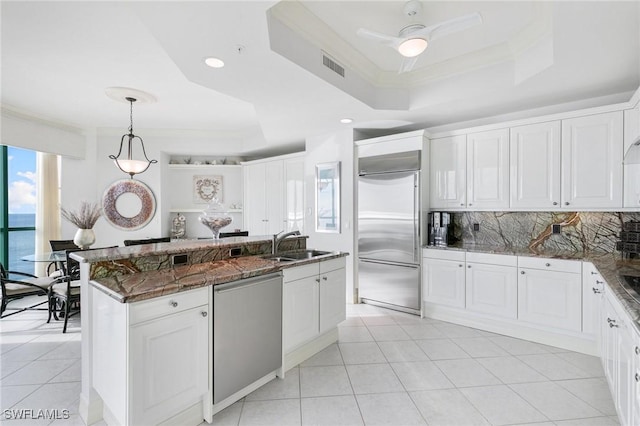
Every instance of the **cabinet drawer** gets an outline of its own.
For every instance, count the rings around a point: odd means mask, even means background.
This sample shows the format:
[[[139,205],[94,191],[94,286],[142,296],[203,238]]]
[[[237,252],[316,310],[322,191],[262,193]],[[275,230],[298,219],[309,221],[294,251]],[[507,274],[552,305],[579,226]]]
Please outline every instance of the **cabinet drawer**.
[[[509,255],[500,255],[496,254],[484,253],[466,252],[466,261],[471,262],[494,265],[504,266],[508,266],[517,267],[518,263],[517,256]]]
[[[325,261],[321,261],[319,267],[320,274],[340,269],[345,268],[345,257],[340,257],[342,258],[338,258]]]
[[[289,282],[297,280],[311,276],[317,276],[319,273],[319,262],[310,264],[294,267],[283,269],[283,282]]]
[[[456,250],[436,249],[432,249],[425,248],[423,251],[423,257],[442,260],[450,260],[464,262],[465,260],[465,252]]]
[[[206,305],[209,303],[208,294],[209,286],[201,288],[173,294],[152,299],[133,303],[129,307],[129,317],[131,325],[167,315],[176,313],[199,306]]]
[[[574,273],[581,273],[581,261],[556,259],[519,256],[518,259],[518,266],[522,268],[526,268],[546,270]]]

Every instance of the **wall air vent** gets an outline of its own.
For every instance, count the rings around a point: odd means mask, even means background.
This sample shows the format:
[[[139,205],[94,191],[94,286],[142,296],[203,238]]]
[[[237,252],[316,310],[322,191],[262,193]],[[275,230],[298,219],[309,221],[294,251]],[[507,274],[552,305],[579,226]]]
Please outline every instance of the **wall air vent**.
[[[326,53],[327,52],[322,51],[323,61],[323,65],[330,69],[334,72],[342,77],[346,76],[345,75],[345,68],[339,64]]]

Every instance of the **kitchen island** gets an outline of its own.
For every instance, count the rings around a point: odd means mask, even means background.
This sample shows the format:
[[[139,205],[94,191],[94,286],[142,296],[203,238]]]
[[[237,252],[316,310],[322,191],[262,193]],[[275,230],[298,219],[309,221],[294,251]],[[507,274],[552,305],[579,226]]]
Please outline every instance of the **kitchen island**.
[[[337,324],[345,318],[345,253],[306,251],[306,237],[287,238],[280,245],[281,251],[293,254],[310,254],[296,260],[270,256],[272,240],[268,237],[237,237],[216,241],[188,241],[80,252],[75,257],[81,262],[82,320],[82,387],[80,411],[87,425],[103,419],[109,424],[200,424],[203,419],[210,422],[214,414],[276,377],[283,377],[288,368],[316,353],[337,340]]]

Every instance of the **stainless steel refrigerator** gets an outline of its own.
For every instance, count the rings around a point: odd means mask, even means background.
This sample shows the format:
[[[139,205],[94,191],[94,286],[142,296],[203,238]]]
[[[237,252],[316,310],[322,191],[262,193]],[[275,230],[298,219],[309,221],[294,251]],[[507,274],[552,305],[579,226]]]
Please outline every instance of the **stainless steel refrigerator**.
[[[359,159],[358,202],[358,275],[359,295],[360,301],[416,314],[420,314],[421,288],[420,247],[421,242],[420,197],[420,150],[403,153],[361,158]]]

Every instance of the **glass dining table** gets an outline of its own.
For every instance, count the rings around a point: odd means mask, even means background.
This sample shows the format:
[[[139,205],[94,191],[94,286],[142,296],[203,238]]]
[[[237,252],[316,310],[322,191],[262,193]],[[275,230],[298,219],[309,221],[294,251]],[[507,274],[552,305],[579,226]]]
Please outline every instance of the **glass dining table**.
[[[46,252],[35,254],[28,255],[21,257],[21,260],[31,262],[66,262],[66,254],[65,250],[59,250],[61,251]]]

